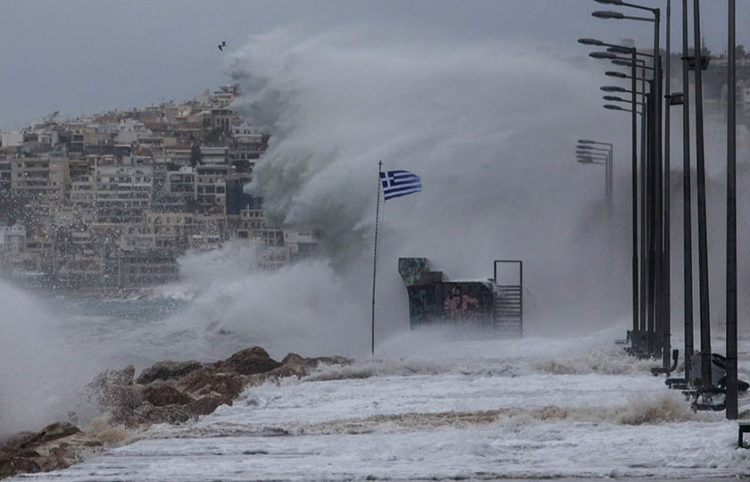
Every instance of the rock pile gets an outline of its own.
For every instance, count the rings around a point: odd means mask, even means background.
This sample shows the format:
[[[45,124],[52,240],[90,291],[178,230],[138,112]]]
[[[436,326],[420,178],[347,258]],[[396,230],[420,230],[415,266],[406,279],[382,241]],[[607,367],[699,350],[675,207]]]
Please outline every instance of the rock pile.
[[[157,423],[180,423],[211,413],[220,405],[232,405],[233,401],[246,387],[261,384],[268,380],[292,376],[303,377],[320,364],[350,365],[351,360],[343,357],[304,358],[296,354],[289,354],[280,362],[273,360],[263,348],[256,346],[239,351],[226,359],[212,363],[161,361],[144,370],[135,379],[135,368],[131,365],[121,370],[108,370],[98,375],[87,387],[90,395],[109,416],[109,424],[135,428]],[[63,469],[78,461],[85,452],[99,450],[111,440],[104,440],[94,432],[87,433],[68,423],[57,422],[47,426],[39,432],[21,432],[11,437],[4,446],[0,446],[0,479],[20,473],[31,473]]]

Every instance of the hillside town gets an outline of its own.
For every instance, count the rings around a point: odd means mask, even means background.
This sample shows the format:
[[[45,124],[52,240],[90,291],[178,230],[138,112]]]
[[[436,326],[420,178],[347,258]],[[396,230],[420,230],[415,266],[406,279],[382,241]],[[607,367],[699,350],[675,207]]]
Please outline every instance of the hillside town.
[[[214,92],[207,91],[190,102],[172,102],[126,111],[114,111],[91,117],[64,120],[55,112],[40,122],[17,131],[3,132],[0,148],[0,273],[19,285],[52,289],[89,291],[138,289],[177,280],[179,257],[189,250],[214,250],[230,240],[257,246],[260,267],[274,268],[311,253],[317,244],[313,233],[290,231],[266,224],[261,200],[243,191],[252,178],[253,167],[267,148],[269,137],[241,118],[230,106],[238,94],[238,86],[224,86]]]

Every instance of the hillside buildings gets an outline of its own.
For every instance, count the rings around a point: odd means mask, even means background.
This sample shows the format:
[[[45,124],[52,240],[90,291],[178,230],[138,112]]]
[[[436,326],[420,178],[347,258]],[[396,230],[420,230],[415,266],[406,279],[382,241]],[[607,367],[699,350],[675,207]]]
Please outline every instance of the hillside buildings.
[[[271,268],[310,254],[317,244],[314,234],[285,231],[265,223],[261,201],[246,194],[242,188],[252,180],[253,167],[267,147],[268,137],[239,117],[230,107],[237,94],[237,86],[228,86],[181,104],[170,103],[124,112],[114,111],[95,117],[63,121],[55,113],[40,123],[15,132],[2,133],[0,149],[0,272],[22,284],[70,290],[127,289],[151,286],[177,279],[179,256],[192,249],[213,249],[232,239],[259,246],[260,262]]]

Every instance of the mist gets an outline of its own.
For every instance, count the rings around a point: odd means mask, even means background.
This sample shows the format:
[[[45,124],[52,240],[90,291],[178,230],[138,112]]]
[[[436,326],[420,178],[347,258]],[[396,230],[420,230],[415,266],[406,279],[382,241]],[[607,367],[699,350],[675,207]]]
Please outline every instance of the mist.
[[[621,191],[613,219],[607,221],[603,199],[603,168],[576,165],[573,152],[575,139],[609,129],[627,140],[626,123],[601,112],[597,97],[598,79],[590,64],[562,61],[535,44],[496,40],[444,43],[438,38],[407,39],[382,33],[344,30],[310,36],[290,30],[279,30],[254,38],[228,61],[227,71],[240,85],[242,95],[233,107],[272,135],[268,151],[256,166],[249,192],[263,197],[267,218],[281,227],[313,229],[321,239],[324,253],[338,274],[357,280],[346,297],[368,303],[367,285],[371,276],[378,161],[382,159],[385,169],[408,169],[422,176],[423,192],[384,203],[379,251],[379,298],[385,324],[399,330],[409,325],[405,290],[395,269],[399,256],[426,256],[452,279],[479,279],[491,277],[493,259],[523,259],[527,287],[537,303],[531,329],[539,333],[602,328],[627,309],[629,258],[618,255],[627,249],[627,196]]]
[[[14,432],[44,426],[55,420],[69,420],[68,412],[80,409],[86,400],[81,395],[83,382],[88,381],[102,366],[100,354],[80,341],[71,340],[63,326],[68,320],[56,316],[43,307],[36,298],[0,280],[0,301],[3,307],[3,332],[0,340],[0,388],[0,440]]]

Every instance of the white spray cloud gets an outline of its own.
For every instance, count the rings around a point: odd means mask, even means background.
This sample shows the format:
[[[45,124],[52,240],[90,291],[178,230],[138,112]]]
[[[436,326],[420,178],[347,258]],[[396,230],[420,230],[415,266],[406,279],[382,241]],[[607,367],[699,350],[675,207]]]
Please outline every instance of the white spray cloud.
[[[0,413],[0,442],[9,435],[22,429],[40,428],[54,420],[68,420],[68,411],[75,410],[79,400],[80,382],[86,381],[98,358],[94,352],[85,350],[67,336],[63,327],[65,320],[55,316],[42,307],[37,299],[0,281],[0,302],[3,307],[0,323],[2,334],[0,338]]]
[[[268,218],[281,225],[316,229],[336,266],[346,266],[365,277],[371,256],[378,160],[383,160],[385,169],[402,168],[421,174],[424,190],[419,194],[385,203],[381,237],[383,282],[389,296],[404,290],[394,268],[398,256],[426,256],[453,277],[478,278],[491,275],[493,258],[518,258],[527,261],[528,283],[552,314],[570,318],[582,317],[593,306],[627,306],[627,237],[615,234],[628,226],[627,198],[621,189],[622,207],[607,233],[599,207],[604,172],[576,165],[573,153],[575,139],[591,135],[591,128],[621,127],[609,140],[627,142],[627,121],[602,112],[597,96],[598,77],[587,69],[588,64],[563,61],[530,45],[491,40],[449,44],[436,39],[404,39],[358,30],[342,30],[321,35],[303,35],[287,30],[259,36],[235,53],[228,65],[229,74],[240,83],[242,95],[234,107],[272,134],[269,149],[256,167],[250,191],[263,197]],[[612,258],[620,252],[625,268]]]

